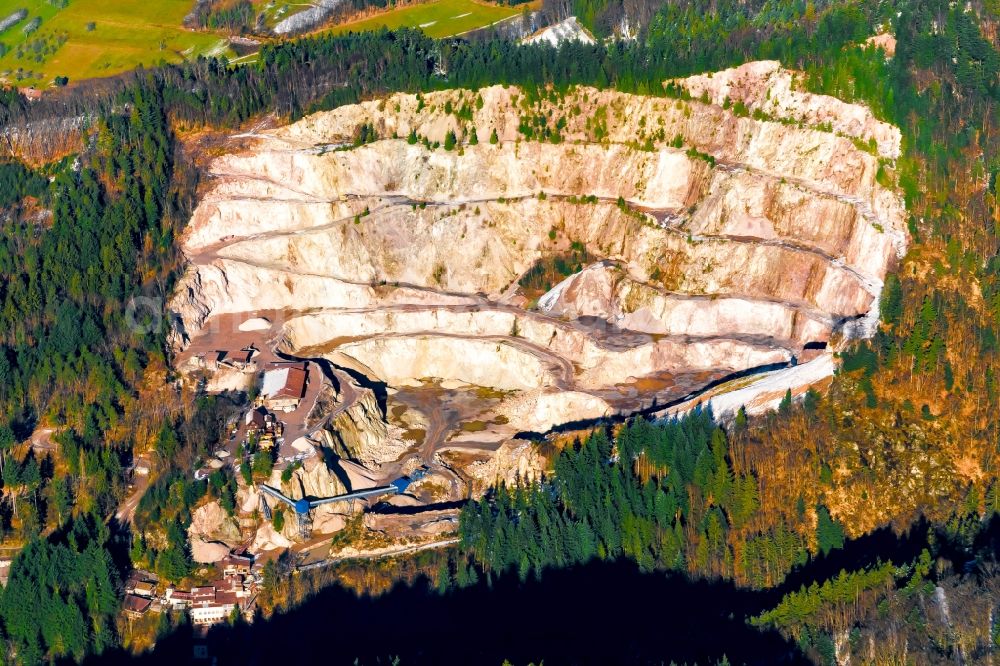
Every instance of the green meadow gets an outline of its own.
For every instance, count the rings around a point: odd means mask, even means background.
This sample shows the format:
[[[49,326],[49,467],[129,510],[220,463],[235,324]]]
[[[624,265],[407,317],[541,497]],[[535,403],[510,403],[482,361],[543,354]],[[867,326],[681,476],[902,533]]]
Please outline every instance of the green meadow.
[[[115,75],[140,65],[149,66],[205,55],[232,55],[223,36],[209,32],[189,30],[183,26],[183,20],[194,0],[0,0],[0,22],[21,9],[28,10],[25,18],[0,32],[0,85],[47,87],[63,77],[73,82],[89,78]],[[489,4],[478,0],[433,0],[424,3],[393,9],[376,16],[328,28],[322,32],[340,33],[404,27],[419,28],[432,37],[447,37],[477,29],[519,14],[535,5],[513,7]],[[286,15],[292,5],[268,2],[259,8],[269,16],[269,24]],[[255,55],[235,60],[245,62],[255,60]]]
[[[394,9],[373,17],[339,25],[328,30],[334,33],[355,32],[376,30],[385,27],[392,29],[403,27],[419,28],[432,37],[438,38],[452,36],[483,27],[518,14],[531,7],[531,5],[522,5],[515,7],[487,4],[473,0],[433,0],[429,2]]]
[[[19,86],[48,86],[57,77],[67,77],[71,82],[87,78],[113,75],[139,65],[152,66],[164,61],[173,62],[187,57],[226,53],[227,43],[216,34],[191,31],[181,25],[192,6],[192,0],[0,0],[0,21],[20,9],[28,10],[28,17],[0,33],[0,80]],[[29,29],[40,18],[36,30]]]

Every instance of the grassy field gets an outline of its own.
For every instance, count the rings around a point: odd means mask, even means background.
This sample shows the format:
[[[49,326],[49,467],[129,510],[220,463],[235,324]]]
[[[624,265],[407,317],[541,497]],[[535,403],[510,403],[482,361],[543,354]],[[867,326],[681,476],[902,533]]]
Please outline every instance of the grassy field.
[[[432,0],[425,3],[395,9],[373,17],[339,25],[329,29],[328,32],[338,33],[376,30],[384,26],[392,29],[402,27],[420,28],[431,37],[448,37],[486,26],[495,22],[519,14],[534,5],[521,5],[514,7],[487,4],[473,0]]]
[[[182,23],[194,0],[0,0],[0,22],[21,8],[28,11],[27,17],[0,33],[0,82],[21,86],[48,87],[58,77],[66,77],[72,82],[89,78],[113,75],[140,65],[149,66],[201,55],[232,55],[223,37],[211,33],[187,30]],[[476,0],[432,0],[423,3],[395,9],[373,17],[328,28],[322,32],[339,33],[403,27],[421,28],[431,37],[448,37],[483,27],[533,8],[538,2],[517,7],[495,5]],[[259,0],[271,23],[286,15],[298,5]],[[255,56],[247,56],[237,62],[251,62]]]
[[[164,61],[177,61],[186,57],[225,52],[226,42],[217,35],[190,31],[182,26],[183,18],[192,8],[192,0],[51,0],[0,0],[0,21],[21,8],[28,9],[28,18],[0,33],[0,51],[7,51],[0,59],[0,79],[19,86],[47,86],[58,76],[68,77],[70,81],[116,74],[141,64],[148,66]],[[36,18],[41,19],[38,29],[25,35],[25,27]]]

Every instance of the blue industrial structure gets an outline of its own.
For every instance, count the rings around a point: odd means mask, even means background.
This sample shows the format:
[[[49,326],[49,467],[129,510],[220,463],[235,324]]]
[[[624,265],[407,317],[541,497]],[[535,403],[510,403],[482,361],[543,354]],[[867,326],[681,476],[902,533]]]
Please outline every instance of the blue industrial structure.
[[[285,495],[279,490],[267,484],[261,484],[260,488],[262,492],[261,501],[265,514],[270,520],[271,510],[264,498],[267,495],[290,506],[294,511],[298,523],[299,533],[302,538],[308,538],[311,531],[311,511],[321,505],[337,502],[368,498],[404,492],[406,486],[409,482],[400,489],[396,483],[402,479],[396,479],[391,485],[361,490],[331,497],[310,499],[304,498],[293,500]]]
[[[408,476],[399,477],[391,482],[390,485],[396,488],[397,492],[401,494],[405,493],[410,485],[414,482],[424,478],[428,470],[426,465],[415,470]]]

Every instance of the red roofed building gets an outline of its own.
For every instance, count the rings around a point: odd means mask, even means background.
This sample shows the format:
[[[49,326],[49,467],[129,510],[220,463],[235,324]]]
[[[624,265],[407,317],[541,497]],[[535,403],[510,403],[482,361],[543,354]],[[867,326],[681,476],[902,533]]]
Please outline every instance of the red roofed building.
[[[231,554],[223,559],[220,563],[225,577],[245,576],[250,574],[253,562],[253,558],[248,556],[236,555]]]
[[[168,604],[175,609],[184,609],[189,607],[192,602],[192,595],[190,591],[178,590],[171,587],[166,590],[165,599]]]
[[[209,588],[195,588],[195,590],[211,590],[212,600],[208,600],[208,592],[204,591],[200,595],[203,601],[196,600],[192,602],[190,613],[192,624],[203,626],[211,625],[226,621],[232,614],[234,610],[238,610],[246,615],[252,609],[255,599],[255,595],[247,599],[242,592],[230,589],[220,590],[213,587]],[[196,594],[193,589],[192,594]]]
[[[290,412],[295,410],[305,394],[308,372],[308,363],[273,363],[265,373],[262,391],[264,405],[270,410]]]
[[[152,599],[131,594],[126,594],[123,603],[122,609],[125,614],[132,617],[140,617],[148,611],[152,603]]]

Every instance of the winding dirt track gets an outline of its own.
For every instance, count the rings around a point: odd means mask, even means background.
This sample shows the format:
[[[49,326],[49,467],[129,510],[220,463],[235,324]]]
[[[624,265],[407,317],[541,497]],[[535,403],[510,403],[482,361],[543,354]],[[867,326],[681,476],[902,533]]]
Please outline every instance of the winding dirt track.
[[[814,244],[790,238],[763,238],[725,234],[691,234],[672,225],[659,222],[660,216],[678,212],[635,207],[631,207],[658,222],[657,227],[669,234],[699,242],[717,241],[777,247],[792,252],[817,256],[835,268],[850,274],[867,292],[877,295],[882,287],[881,280],[844,263],[841,258]],[[339,227],[354,223],[354,214],[305,229],[276,230],[232,238],[223,243],[201,249],[190,258],[193,263],[202,264],[222,258],[269,270],[288,272],[306,276],[332,279],[348,284],[375,285],[328,273],[313,273],[297,270],[290,270],[288,266],[275,262],[255,262],[226,256],[223,249],[238,243],[320,234]],[[364,195],[351,193],[346,195],[349,199],[377,201],[376,206],[366,208],[371,216],[394,212],[404,213],[416,204],[432,207],[457,208],[463,205],[496,203],[500,200],[495,197],[465,198],[440,201],[418,201],[403,194]],[[860,216],[871,222],[878,222],[876,217],[867,203],[855,197],[815,189],[801,179],[790,178],[785,181],[801,186],[803,190],[815,196],[832,198],[854,206]],[[234,197],[227,201],[255,203],[266,202],[276,203],[330,205],[340,200],[311,198],[301,200],[262,198]],[[774,179],[772,175],[745,165],[732,164],[730,169],[746,171]],[[547,197],[556,200],[570,198],[564,194],[546,192]],[[507,203],[535,198],[527,196],[505,197]],[[245,180],[274,181],[260,176],[246,175]],[[617,203],[613,198],[597,197],[597,201],[604,203]],[[733,292],[733,296],[753,298],[751,294]],[[411,288],[421,288],[416,285],[405,285]],[[630,273],[630,278],[637,280],[636,276]]]

